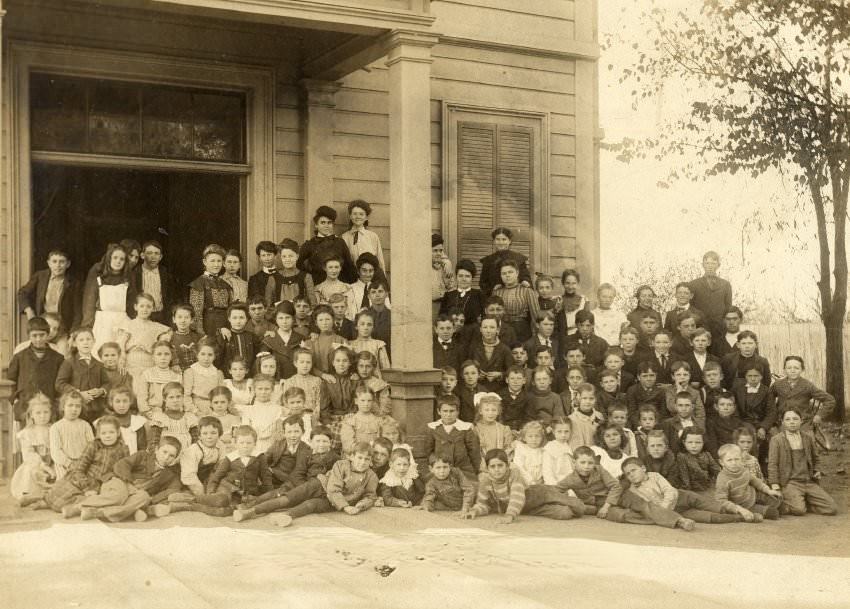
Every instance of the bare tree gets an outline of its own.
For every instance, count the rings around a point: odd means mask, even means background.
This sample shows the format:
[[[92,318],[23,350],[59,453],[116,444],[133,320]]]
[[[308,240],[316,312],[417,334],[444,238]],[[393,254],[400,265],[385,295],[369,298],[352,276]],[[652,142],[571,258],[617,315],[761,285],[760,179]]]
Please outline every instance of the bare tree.
[[[798,187],[807,192],[816,221],[819,252],[818,287],[821,317],[826,333],[827,389],[839,401],[838,418],[844,419],[843,324],[846,316],[848,271],[845,238],[850,167],[850,99],[847,94],[850,76],[850,9],[846,0],[704,0],[680,11],[666,10],[664,0],[637,0],[646,32],[640,43],[634,44],[635,63],[623,70],[621,82],[633,84],[632,96],[635,104],[657,95],[665,87],[683,88],[689,92],[689,112],[666,125],[658,139],[626,140],[613,147],[622,161],[654,155],[657,159],[677,157],[682,160],[670,177],[694,177],[746,171],[755,177],[778,171],[792,178]]]

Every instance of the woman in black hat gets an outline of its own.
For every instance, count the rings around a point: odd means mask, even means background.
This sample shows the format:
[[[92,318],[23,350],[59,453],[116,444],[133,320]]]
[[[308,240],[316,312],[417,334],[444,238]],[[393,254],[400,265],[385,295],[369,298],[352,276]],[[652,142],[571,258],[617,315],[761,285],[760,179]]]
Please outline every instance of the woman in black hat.
[[[495,252],[481,259],[482,267],[480,279],[480,288],[485,299],[491,295],[494,287],[501,284],[501,267],[503,262],[510,260],[514,262],[519,270],[519,283],[531,288],[532,282],[527,257],[510,249],[513,238],[513,233],[509,228],[499,227],[492,231],[491,235]]]
[[[302,244],[297,264],[298,268],[310,274],[314,285],[318,285],[325,280],[324,263],[331,256],[339,257],[342,261],[342,269],[339,279],[349,284],[358,278],[348,248],[343,240],[334,234],[334,223],[338,213],[330,206],[321,206],[316,210],[313,220],[315,231],[315,236]]]

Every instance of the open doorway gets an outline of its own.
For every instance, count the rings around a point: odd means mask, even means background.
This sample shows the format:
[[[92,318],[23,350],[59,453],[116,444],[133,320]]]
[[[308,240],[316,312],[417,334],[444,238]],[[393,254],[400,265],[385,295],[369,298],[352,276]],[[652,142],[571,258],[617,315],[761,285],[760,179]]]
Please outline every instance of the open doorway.
[[[165,251],[164,263],[171,271],[183,287],[202,271],[201,253],[205,245],[215,242],[227,248],[243,249],[240,188],[240,176],[205,172],[180,172],[109,168],[96,168],[34,162],[32,168],[32,192],[33,268],[43,268],[49,249],[60,248],[69,252],[77,276],[84,277],[89,267],[102,257],[108,243],[131,237],[141,242],[151,239],[159,240]]]

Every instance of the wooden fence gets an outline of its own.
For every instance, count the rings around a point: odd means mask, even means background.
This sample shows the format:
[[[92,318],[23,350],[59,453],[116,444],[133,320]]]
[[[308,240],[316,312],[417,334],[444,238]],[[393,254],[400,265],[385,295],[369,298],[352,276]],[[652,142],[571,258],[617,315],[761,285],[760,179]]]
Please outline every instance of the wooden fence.
[[[823,389],[826,375],[825,332],[823,325],[817,322],[795,324],[747,324],[746,328],[755,332],[759,339],[759,353],[769,360],[772,372],[781,374],[784,358],[788,355],[800,355],[806,364],[804,376]],[[844,370],[850,372],[850,326],[845,326],[843,333],[844,341]],[[845,382],[845,405],[850,405],[850,390]]]

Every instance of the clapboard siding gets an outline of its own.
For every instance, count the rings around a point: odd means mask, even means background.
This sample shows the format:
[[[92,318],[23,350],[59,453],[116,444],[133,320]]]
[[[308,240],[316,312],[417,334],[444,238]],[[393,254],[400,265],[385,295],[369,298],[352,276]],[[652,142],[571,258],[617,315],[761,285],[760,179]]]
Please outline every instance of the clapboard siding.
[[[517,2],[510,0],[477,0],[465,2],[454,0],[438,0],[431,3],[432,13],[437,17],[433,28],[447,36],[476,40],[485,40],[515,46],[557,50],[563,48],[565,41],[574,39],[576,30],[573,18],[573,3],[564,1]],[[535,6],[546,10],[540,14],[535,14]]]
[[[269,234],[265,237],[277,243],[286,237],[292,238],[299,242],[303,239],[305,218],[304,147],[304,137],[302,113],[300,109],[302,94],[300,88],[291,80],[284,80],[278,75],[275,85],[275,136],[274,140],[275,156],[274,160],[275,182],[275,230],[273,234]]]

